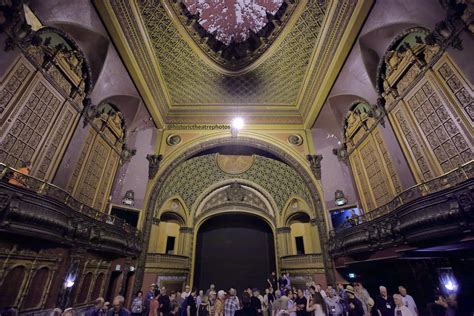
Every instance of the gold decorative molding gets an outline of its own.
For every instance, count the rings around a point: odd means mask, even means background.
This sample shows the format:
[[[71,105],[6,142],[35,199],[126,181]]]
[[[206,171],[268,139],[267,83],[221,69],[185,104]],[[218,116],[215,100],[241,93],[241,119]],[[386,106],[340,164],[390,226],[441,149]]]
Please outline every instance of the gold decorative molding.
[[[136,2],[118,0],[96,1],[95,4],[104,21],[145,101],[159,127],[164,127],[168,124],[226,124],[234,115],[242,115],[253,124],[288,124],[311,127],[338,72],[373,1],[335,1],[323,0],[302,2],[302,10],[294,24],[288,23],[278,38],[281,42],[275,42],[267,52],[268,56],[248,72],[237,76],[230,76],[213,68],[193,50],[194,41],[188,37],[184,39],[175,25],[183,25],[167,10],[166,3],[155,0],[143,0]],[[318,105],[313,104],[317,93]]]

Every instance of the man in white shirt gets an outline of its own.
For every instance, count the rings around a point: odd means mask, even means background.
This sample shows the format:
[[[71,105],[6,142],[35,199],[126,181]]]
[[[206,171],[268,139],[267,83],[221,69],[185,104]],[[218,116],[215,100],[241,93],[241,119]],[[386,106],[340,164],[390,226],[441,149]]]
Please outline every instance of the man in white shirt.
[[[399,292],[402,297],[403,301],[405,305],[410,311],[413,315],[413,316],[417,316],[418,314],[417,307],[415,302],[412,296],[408,294],[406,288],[403,286],[399,286],[398,288]]]
[[[399,294],[394,294],[393,297],[395,305],[394,316],[415,316],[417,315],[413,315],[410,310],[406,307],[403,301],[403,297]]]

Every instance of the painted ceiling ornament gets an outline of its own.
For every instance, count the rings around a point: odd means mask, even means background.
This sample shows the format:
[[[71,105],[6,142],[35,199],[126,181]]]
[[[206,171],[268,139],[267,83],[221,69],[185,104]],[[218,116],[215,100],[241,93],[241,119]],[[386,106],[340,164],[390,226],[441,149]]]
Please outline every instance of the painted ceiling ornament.
[[[288,142],[293,145],[298,146],[302,145],[303,143],[303,138],[298,134],[293,134],[288,137]]]
[[[149,169],[148,176],[150,180],[154,178],[159,169],[161,160],[163,159],[163,156],[162,155],[152,154],[148,154],[146,157],[146,158],[149,162]]]
[[[310,167],[314,175],[317,180],[321,180],[321,162],[323,158],[323,156],[321,155],[307,155],[307,160],[309,161],[310,165]]]
[[[168,136],[166,141],[169,146],[174,146],[178,145],[181,141],[181,136],[180,136],[176,134],[172,134]]]
[[[229,155],[217,154],[216,157],[216,161],[219,168],[226,173],[229,174],[235,175],[243,173],[252,167],[255,159],[254,155],[249,156],[243,155]]]
[[[210,58],[228,70],[239,70],[249,65],[264,53],[271,45],[286,24],[297,5],[299,1],[289,0],[224,0],[220,1],[210,0],[184,0],[180,1],[169,1],[176,15],[181,21],[192,38]]]

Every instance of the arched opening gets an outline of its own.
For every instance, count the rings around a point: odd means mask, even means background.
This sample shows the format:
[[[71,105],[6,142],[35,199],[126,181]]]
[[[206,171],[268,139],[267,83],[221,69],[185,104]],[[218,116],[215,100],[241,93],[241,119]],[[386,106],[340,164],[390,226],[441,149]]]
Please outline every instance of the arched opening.
[[[43,299],[44,294],[47,289],[47,283],[49,275],[49,268],[45,267],[37,270],[30,284],[29,289],[24,301],[23,306],[26,309],[31,308],[35,308],[40,307]]]
[[[23,287],[23,283],[26,275],[26,271],[24,266],[16,266],[16,267],[7,272],[6,276],[4,277],[2,286],[0,288],[0,306],[5,307],[12,307],[16,306],[18,299],[19,294]],[[12,286],[14,284],[17,286]]]
[[[88,296],[90,288],[92,281],[92,273],[90,272],[88,273],[87,273],[83,280],[83,281],[80,294],[79,295],[77,302],[80,303],[86,303],[88,299]]]
[[[247,214],[227,213],[215,216],[205,221],[200,227],[197,233],[194,278],[193,284],[201,288],[207,288],[211,283],[222,289],[236,288],[239,292],[248,287],[254,287],[265,288],[268,275],[276,269],[274,238],[273,232],[268,223],[258,216]]]
[[[95,299],[101,296],[102,294],[102,289],[104,278],[104,273],[100,273],[97,277],[95,282],[94,287],[92,294],[91,299]]]

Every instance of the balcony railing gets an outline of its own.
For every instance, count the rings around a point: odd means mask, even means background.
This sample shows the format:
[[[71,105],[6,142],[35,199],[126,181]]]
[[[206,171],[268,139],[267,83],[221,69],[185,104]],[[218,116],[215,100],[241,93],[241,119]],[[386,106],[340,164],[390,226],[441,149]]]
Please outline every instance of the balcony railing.
[[[295,255],[285,256],[281,258],[281,267],[283,270],[306,269],[314,269],[323,267],[323,261],[322,254],[304,254],[302,255]]]
[[[45,181],[32,176],[21,173],[17,170],[2,163],[0,163],[0,181],[7,181],[14,177],[19,184],[19,186],[27,190],[33,191],[40,196],[45,196],[51,198],[68,206],[78,212],[99,221],[119,228],[123,230],[127,233],[139,237],[139,231],[134,227],[123,220],[114,216],[101,212],[86,205],[80,202],[63,189]]]
[[[455,186],[469,179],[474,178],[474,160],[471,161],[441,176],[420,184],[411,187],[402,192],[388,203],[370,211],[357,217],[357,224],[368,222],[387,214],[400,207],[401,206],[420,198]],[[345,225],[337,229],[336,232],[352,228]]]
[[[472,161],[440,177],[410,188],[399,195],[390,203],[361,216],[357,225],[338,229],[330,232],[328,247],[330,254],[334,257],[349,256],[359,253],[367,253],[388,248],[402,246],[406,248],[426,247],[442,243],[457,242],[473,237],[471,232],[474,231],[474,193],[474,162]]]
[[[177,269],[184,270],[189,269],[191,265],[191,261],[189,257],[185,256],[175,255],[156,253],[147,253],[147,267],[153,267],[161,269]]]

